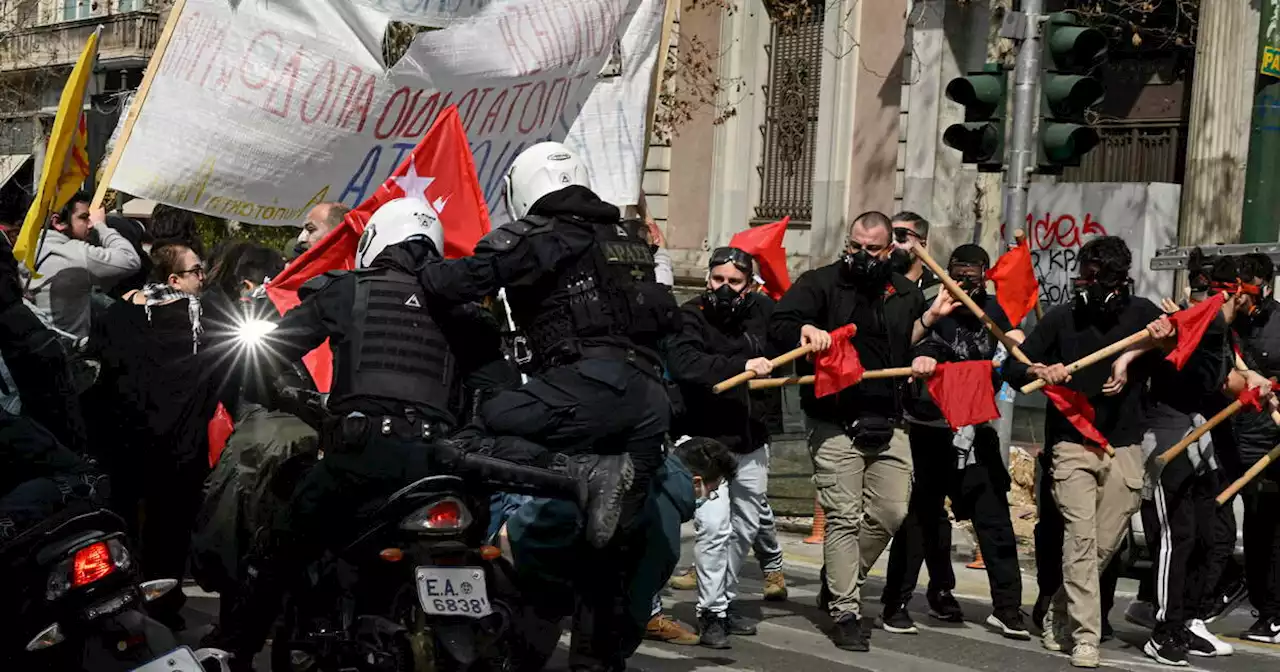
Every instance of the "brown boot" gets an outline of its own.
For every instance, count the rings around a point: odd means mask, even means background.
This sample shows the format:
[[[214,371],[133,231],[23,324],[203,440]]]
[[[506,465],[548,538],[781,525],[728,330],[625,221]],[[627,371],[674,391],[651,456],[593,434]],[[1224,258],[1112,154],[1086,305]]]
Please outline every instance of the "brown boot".
[[[783,571],[774,571],[765,573],[763,596],[766,601],[785,601],[788,596],[788,592]]]
[[[651,618],[647,625],[645,639],[674,644],[691,646],[699,643],[699,636],[665,614],[661,613]]]
[[[668,582],[669,587],[676,590],[697,590],[697,577],[694,568],[690,567],[686,572],[682,574],[674,575]]]

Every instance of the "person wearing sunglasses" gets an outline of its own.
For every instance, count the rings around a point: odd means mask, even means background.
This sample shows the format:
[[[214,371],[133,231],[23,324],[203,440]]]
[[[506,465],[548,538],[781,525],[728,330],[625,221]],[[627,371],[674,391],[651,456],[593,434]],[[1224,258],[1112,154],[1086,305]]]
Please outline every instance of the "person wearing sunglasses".
[[[664,352],[670,374],[679,386],[686,411],[673,420],[673,433],[711,438],[730,447],[737,464],[736,476],[720,487],[721,496],[700,507],[696,515],[697,536],[694,566],[697,580],[700,645],[720,649],[729,648],[729,635],[756,635],[756,624],[733,609],[739,574],[748,551],[758,542],[762,519],[771,517],[767,496],[769,458],[767,408],[744,384],[718,395],[711,390],[714,384],[748,370],[761,377],[772,372],[770,357],[776,353],[767,340],[767,325],[775,304],[768,296],[755,290],[756,262],[752,256],[739,248],[723,247],[712,251],[704,293],[685,303],[682,333],[668,340]],[[775,595],[786,587],[781,571],[766,572],[766,586]],[[769,549],[757,556],[764,562]]]
[[[870,650],[870,630],[862,626],[862,585],[866,575],[906,517],[912,478],[912,458],[902,414],[902,394],[897,380],[868,380],[818,399],[812,386],[801,386],[801,404],[806,416],[818,500],[827,516],[824,550],[826,573],[822,589],[823,602],[835,624],[831,637],[837,648],[855,651]],[[850,323],[858,325],[852,341],[866,370],[908,366],[914,325],[927,309],[925,300],[917,285],[892,269],[893,229],[889,216],[873,210],[852,220],[843,257],[834,263],[803,273],[778,303],[769,324],[770,340],[782,352],[804,344],[820,352],[832,347],[831,331]],[[811,366],[802,360],[797,362],[798,373],[808,373]]]
[[[930,222],[915,212],[904,211],[896,214],[891,218],[895,251],[891,258],[894,264],[894,270],[916,284],[924,294],[926,301],[933,301],[941,288],[940,281],[924,264],[920,259],[911,254],[910,249],[913,242],[927,249]]]

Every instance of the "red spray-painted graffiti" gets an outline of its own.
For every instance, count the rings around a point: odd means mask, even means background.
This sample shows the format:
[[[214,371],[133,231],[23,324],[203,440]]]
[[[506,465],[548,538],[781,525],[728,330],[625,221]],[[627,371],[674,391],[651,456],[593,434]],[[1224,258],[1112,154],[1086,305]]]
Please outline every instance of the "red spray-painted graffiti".
[[[1048,307],[1065,303],[1071,299],[1071,280],[1076,274],[1076,261],[1079,248],[1086,242],[1095,237],[1108,235],[1106,228],[1089,213],[1081,215],[1046,212],[1041,215],[1034,213],[1027,216],[1024,230],[1027,234],[1037,278],[1040,285],[1040,301],[1043,306]],[[1002,225],[1001,239],[1008,239]]]

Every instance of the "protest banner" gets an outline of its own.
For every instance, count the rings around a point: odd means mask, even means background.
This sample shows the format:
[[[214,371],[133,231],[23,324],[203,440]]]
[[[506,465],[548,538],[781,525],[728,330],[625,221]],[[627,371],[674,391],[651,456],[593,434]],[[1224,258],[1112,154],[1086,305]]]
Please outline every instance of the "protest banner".
[[[403,160],[445,107],[458,106],[494,226],[509,219],[501,200],[504,173],[521,150],[542,140],[563,140],[583,157],[599,196],[621,207],[636,203],[643,171],[645,117],[665,6],[664,0],[460,0],[406,3],[383,0],[277,0],[270,3],[231,3],[227,0],[186,0],[168,48],[155,66],[153,82],[108,181],[113,189],[197,212],[255,224],[298,225],[313,205],[332,200],[354,207],[367,199]],[[419,35],[399,63],[384,68],[380,40],[389,19],[414,20],[401,4],[432,8],[422,23],[446,26]],[[601,76],[609,59],[617,61],[617,76]]]

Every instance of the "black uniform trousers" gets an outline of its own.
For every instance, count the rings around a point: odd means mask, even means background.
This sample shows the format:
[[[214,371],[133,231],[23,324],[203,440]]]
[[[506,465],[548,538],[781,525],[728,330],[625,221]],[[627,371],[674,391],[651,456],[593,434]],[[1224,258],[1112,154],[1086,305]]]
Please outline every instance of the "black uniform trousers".
[[[1063,585],[1063,549],[1065,524],[1053,493],[1052,460],[1051,451],[1047,446],[1037,458],[1036,487],[1037,522],[1034,529],[1035,557],[1037,575],[1038,601],[1050,599]],[[1100,576],[1100,591],[1102,620],[1104,624],[1108,622],[1108,615],[1114,605],[1115,591],[1122,568],[1121,553],[1116,552]]]
[[[888,608],[903,605],[909,601],[916,586],[922,564],[927,564],[930,577],[928,587],[929,592],[955,589],[955,578],[951,562],[951,526],[943,501],[950,495],[956,519],[972,521],[987,568],[993,607],[997,609],[1017,609],[1021,603],[1021,580],[1016,541],[1010,517],[1007,496],[1010,478],[999,453],[999,443],[994,427],[978,427],[974,445],[977,463],[960,469],[952,442],[953,432],[947,427],[933,427],[912,423],[909,429],[915,479],[907,515],[895,536],[890,552],[882,601]]]
[[[1242,491],[1244,510],[1244,539],[1246,583],[1251,604],[1258,611],[1261,618],[1280,618],[1280,465],[1274,465],[1259,476]],[[1231,507],[1229,503],[1221,508],[1230,511]]]
[[[1142,501],[1143,525],[1153,556],[1157,630],[1180,630],[1187,620],[1203,616],[1216,596],[1216,588],[1231,548],[1220,539],[1227,531],[1221,523],[1215,497],[1221,489],[1217,469],[1196,474],[1185,452],[1164,467],[1151,499]]]
[[[617,644],[635,627],[629,615],[628,588],[634,569],[631,539],[638,538],[633,524],[645,501],[651,478],[664,461],[663,442],[670,423],[670,401],[658,370],[643,363],[632,363],[619,359],[585,359],[543,371],[520,388],[503,392],[481,405],[480,416],[490,434],[523,437],[552,451],[562,453],[630,454],[636,470],[635,481],[623,501],[618,533],[606,548],[588,550],[574,584],[577,600],[570,665],[575,670],[625,670],[625,659]],[[500,454],[503,458],[521,462],[517,455]],[[540,457],[530,456],[536,465]]]
[[[251,558],[243,590],[238,592],[236,604],[226,611],[218,632],[204,643],[224,648],[248,659],[261,649],[278,615],[286,591],[300,582],[304,568],[325,550],[352,541],[360,531],[360,523],[391,494],[403,487],[430,474],[430,446],[420,438],[406,438],[367,431],[363,437],[324,437],[325,455],[299,481],[287,508],[276,514],[270,541]]]

